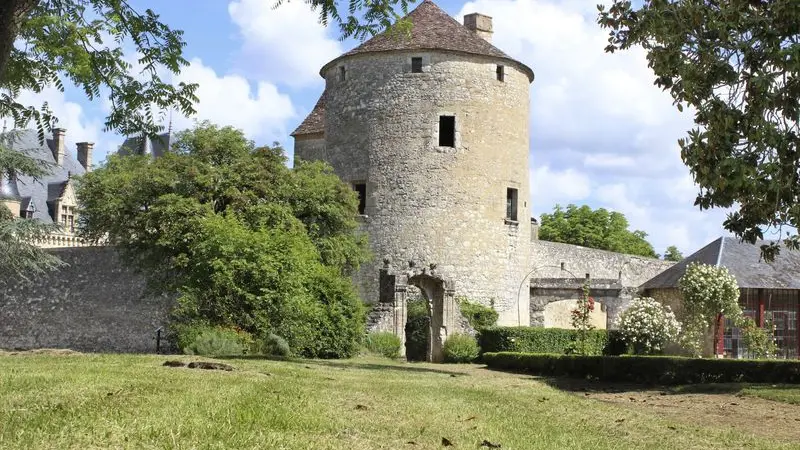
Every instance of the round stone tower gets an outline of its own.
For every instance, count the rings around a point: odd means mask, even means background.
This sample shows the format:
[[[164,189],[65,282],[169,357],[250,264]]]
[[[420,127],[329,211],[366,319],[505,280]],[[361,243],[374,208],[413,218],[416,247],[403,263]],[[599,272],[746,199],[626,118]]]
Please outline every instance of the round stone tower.
[[[519,288],[530,266],[529,151],[529,89],[534,76],[531,69],[490,44],[492,28],[491,18],[478,14],[467,15],[463,26],[427,0],[406,17],[412,29],[384,32],[325,65],[320,72],[326,81],[326,90],[312,113],[294,133],[296,160],[320,159],[329,162],[341,178],[352,184],[362,197],[362,227],[368,234],[375,259],[364,266],[356,279],[363,300],[374,303],[379,297],[378,275],[386,259],[395,271],[407,270],[411,261],[418,267],[436,266],[436,271],[454,282],[456,295],[493,306],[500,314],[501,325],[528,325],[529,290]]]

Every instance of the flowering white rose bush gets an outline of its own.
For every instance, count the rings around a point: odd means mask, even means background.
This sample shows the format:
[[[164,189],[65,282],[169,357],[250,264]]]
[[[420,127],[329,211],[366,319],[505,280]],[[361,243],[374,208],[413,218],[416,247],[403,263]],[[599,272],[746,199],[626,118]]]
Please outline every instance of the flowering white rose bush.
[[[650,354],[657,353],[663,350],[666,344],[676,341],[681,331],[681,325],[670,308],[648,297],[634,299],[628,308],[618,318],[616,323],[623,338],[627,345],[633,348],[635,353],[642,354]]]
[[[702,351],[704,337],[720,314],[730,319],[737,324],[742,320],[743,314],[738,301],[740,295],[737,280],[725,267],[696,263],[690,263],[684,275],[679,281],[679,288],[683,297],[683,318],[685,332],[683,337],[684,345],[694,351],[695,355],[699,356]]]

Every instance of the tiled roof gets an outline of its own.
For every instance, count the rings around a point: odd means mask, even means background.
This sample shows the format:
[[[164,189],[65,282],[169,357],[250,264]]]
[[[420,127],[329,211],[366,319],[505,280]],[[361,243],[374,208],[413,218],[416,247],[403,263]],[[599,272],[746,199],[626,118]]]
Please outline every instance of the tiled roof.
[[[800,251],[790,250],[784,247],[772,263],[767,263],[761,259],[761,247],[771,241],[760,241],[753,244],[746,243],[732,237],[721,237],[689,256],[672,267],[651,279],[642,285],[642,289],[677,288],[678,282],[683,275],[689,263],[695,262],[717,266],[726,267],[731,274],[735,276],[740,288],[800,289]]]
[[[367,53],[406,50],[418,50],[429,49],[442,50],[501,58],[516,62],[528,73],[529,78],[533,80],[533,71],[525,65],[515,60],[464,26],[446,13],[430,0],[425,0],[405,17],[412,25],[409,37],[408,33],[401,32],[393,33],[391,28],[377,35],[350,51],[330,62],[322,69],[321,73],[325,72],[326,68],[340,59],[348,56]]]
[[[53,155],[54,142],[51,136],[47,139],[44,145],[40,144],[36,130],[24,130],[15,133],[15,138],[10,146],[13,150],[20,151],[33,158],[38,159],[50,164],[50,173],[37,180],[23,175],[18,176],[17,184],[22,201],[21,207],[25,209],[32,200],[36,209],[33,217],[47,223],[52,223],[52,219],[49,214],[47,203],[56,192],[60,195],[70,175],[81,175],[85,173],[85,168],[73,157],[74,145],[65,144],[65,156],[62,166],[55,165],[55,159]]]
[[[325,102],[327,93],[326,89],[322,94],[311,112],[300,125],[291,135],[292,136],[319,133],[324,132],[325,106]]]
[[[154,139],[143,139],[139,136],[130,137],[125,140],[118,151],[118,154],[123,156],[136,154],[137,155],[149,154],[154,158],[160,157],[169,150],[172,143],[171,141],[172,137],[171,133],[167,132],[159,135]]]

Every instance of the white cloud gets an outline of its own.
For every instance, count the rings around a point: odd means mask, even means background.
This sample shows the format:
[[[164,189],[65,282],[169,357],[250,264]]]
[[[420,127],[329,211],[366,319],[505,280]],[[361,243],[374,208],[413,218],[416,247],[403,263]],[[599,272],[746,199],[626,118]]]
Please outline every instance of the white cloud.
[[[238,27],[243,43],[239,64],[249,74],[254,74],[271,81],[285,83],[292,86],[301,86],[323,82],[318,72],[324,64],[343,53],[339,41],[328,36],[328,31],[318,21],[318,14],[310,9],[306,2],[299,1],[285,2],[278,8],[274,8],[274,0],[235,0],[229,4],[228,9],[232,20]]]
[[[268,144],[286,135],[286,124],[288,120],[296,118],[295,109],[289,96],[280,92],[274,84],[261,81],[256,83],[255,88],[243,77],[236,75],[219,75],[211,68],[204,65],[200,59],[193,59],[188,67],[184,68],[179,75],[174,78],[173,82],[199,83],[197,94],[200,102],[195,105],[196,115],[190,118],[178,117],[173,118],[173,129],[183,129],[191,127],[193,120],[208,120],[219,125],[230,125],[243,130],[247,136],[254,139],[260,144]]]
[[[530,171],[531,189],[531,202],[534,206],[533,210],[549,212],[556,203],[563,205],[585,199],[591,194],[591,184],[587,175],[572,168],[559,171],[546,166],[541,166]]]

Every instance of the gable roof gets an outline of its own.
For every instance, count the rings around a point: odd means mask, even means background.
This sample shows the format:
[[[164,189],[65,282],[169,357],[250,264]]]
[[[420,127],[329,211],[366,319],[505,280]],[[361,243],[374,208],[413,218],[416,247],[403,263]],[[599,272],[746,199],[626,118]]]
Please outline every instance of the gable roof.
[[[325,106],[327,92],[327,88],[322,94],[311,112],[291,135],[292,136],[320,133],[324,132]]]
[[[343,58],[354,55],[369,53],[406,50],[441,50],[500,58],[516,63],[527,73],[530,80],[534,78],[533,71],[527,66],[512,58],[496,47],[467,28],[449,15],[430,0],[425,0],[404,18],[412,24],[410,36],[403,32],[394,33],[393,26],[325,65],[319,73],[324,74],[328,67]]]
[[[25,175],[18,175],[17,186],[22,199],[21,208],[25,210],[32,201],[35,207],[34,218],[46,223],[53,223],[46,204],[53,196],[60,195],[71,175],[83,175],[85,171],[84,167],[74,158],[69,145],[65,145],[65,154],[62,166],[56,166],[53,154],[54,142],[51,136],[45,140],[44,145],[40,144],[36,130],[23,130],[13,132],[15,136],[10,143],[10,148],[42,161],[50,165],[50,172],[37,180]]]
[[[768,245],[771,241],[759,241],[754,244],[743,242],[736,238],[730,237],[720,237],[665,271],[644,283],[640,289],[677,288],[679,279],[683,276],[688,265],[693,262],[712,265],[719,267],[726,267],[731,274],[735,276],[740,288],[795,289],[800,289],[800,251],[794,251],[783,248],[772,263],[767,263],[761,259],[761,245]]]

